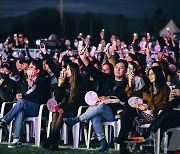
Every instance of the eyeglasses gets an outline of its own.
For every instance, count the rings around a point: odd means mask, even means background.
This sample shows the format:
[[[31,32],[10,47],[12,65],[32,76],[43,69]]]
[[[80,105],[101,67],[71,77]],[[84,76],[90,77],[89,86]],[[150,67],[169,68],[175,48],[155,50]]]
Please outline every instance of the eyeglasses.
[[[23,38],[23,36],[18,36],[18,38]]]

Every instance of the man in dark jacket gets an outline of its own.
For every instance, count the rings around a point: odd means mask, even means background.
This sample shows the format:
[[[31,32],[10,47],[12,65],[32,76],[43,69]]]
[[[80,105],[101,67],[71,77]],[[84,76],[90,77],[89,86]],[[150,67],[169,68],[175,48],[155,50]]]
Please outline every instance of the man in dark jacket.
[[[10,102],[14,100],[16,95],[17,87],[17,86],[16,82],[9,78],[9,74],[11,73],[11,69],[10,69],[11,67],[9,63],[7,62],[3,62],[5,63],[2,63],[0,70],[0,104],[2,104],[4,102]]]
[[[27,75],[28,75],[27,82],[27,89],[26,93],[23,93],[19,92],[16,96],[17,102],[15,106],[2,118],[0,120],[0,128],[4,127],[14,119],[14,133],[13,140],[12,144],[7,147],[10,148],[14,148],[22,146],[22,144],[20,141],[23,131],[23,119],[26,117],[34,117],[38,116],[39,110],[40,105],[44,103],[44,105],[51,96],[50,89],[50,85],[46,78],[45,77],[41,75],[42,66],[42,62],[39,60],[32,60],[28,68]]]

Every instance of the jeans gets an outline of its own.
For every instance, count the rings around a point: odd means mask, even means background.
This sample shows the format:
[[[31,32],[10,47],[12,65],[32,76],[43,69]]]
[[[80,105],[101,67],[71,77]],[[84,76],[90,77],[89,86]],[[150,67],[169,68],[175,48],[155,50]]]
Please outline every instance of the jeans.
[[[99,141],[100,140],[105,138],[104,130],[103,127],[101,123],[105,121],[108,122],[112,121],[116,121],[116,120],[113,113],[111,108],[107,105],[102,103],[100,103],[96,106],[92,106],[87,109],[86,112],[79,116],[80,121],[85,122],[83,121],[90,120],[91,120],[93,128],[97,135]]]
[[[26,100],[20,99],[21,100],[17,100],[17,102],[15,106],[2,118],[7,122],[5,123],[10,123],[14,118],[14,124],[13,122],[14,130],[14,137],[12,138],[20,139],[23,133],[23,121],[25,117],[34,117],[38,116],[39,110],[40,105],[36,103],[31,102]]]

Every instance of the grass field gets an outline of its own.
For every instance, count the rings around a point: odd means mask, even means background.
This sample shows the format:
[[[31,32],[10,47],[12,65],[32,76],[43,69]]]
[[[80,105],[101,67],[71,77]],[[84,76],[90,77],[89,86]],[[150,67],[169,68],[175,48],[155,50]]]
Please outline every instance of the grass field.
[[[96,147],[98,147],[98,143],[97,145],[96,143],[92,145],[93,147],[94,148],[86,149],[85,145],[80,145],[80,148],[76,149],[71,148],[73,147],[72,145],[68,146],[59,146],[59,149],[57,151],[53,151],[47,150],[41,147],[36,147],[31,144],[26,144],[28,143],[23,144],[23,147],[19,148],[9,149],[7,143],[4,143],[0,144],[0,154],[15,154],[19,153],[24,154],[51,154],[49,153],[58,154],[62,153],[67,154],[86,154],[99,153],[96,151]],[[110,148],[108,152],[103,152],[105,153],[118,154],[119,152],[115,150]]]

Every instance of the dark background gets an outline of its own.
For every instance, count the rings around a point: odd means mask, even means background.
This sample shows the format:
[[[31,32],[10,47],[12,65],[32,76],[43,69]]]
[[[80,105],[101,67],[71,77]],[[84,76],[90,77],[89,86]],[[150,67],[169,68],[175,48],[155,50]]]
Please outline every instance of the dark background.
[[[42,38],[46,38],[52,33],[56,34],[60,37],[65,34],[69,38],[72,40],[81,32],[85,37],[88,33],[90,35],[95,46],[99,39],[99,33],[103,27],[105,29],[106,39],[112,34],[116,34],[123,40],[130,42],[132,38],[132,34],[136,32],[143,36],[143,32],[148,32],[155,37],[159,35],[159,31],[168,23],[170,19],[173,19],[177,26],[180,27],[180,14],[178,9],[180,5],[180,1],[178,0],[107,0],[64,0],[63,13],[63,20],[60,20],[60,14],[59,10],[60,2],[59,0],[0,0],[0,42],[2,42],[6,39],[7,35],[13,36],[13,34],[21,32],[25,34],[32,43],[34,39]]]

